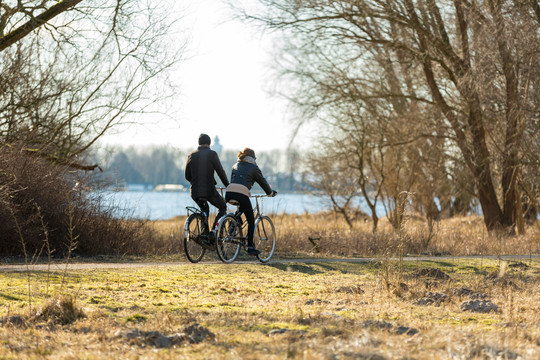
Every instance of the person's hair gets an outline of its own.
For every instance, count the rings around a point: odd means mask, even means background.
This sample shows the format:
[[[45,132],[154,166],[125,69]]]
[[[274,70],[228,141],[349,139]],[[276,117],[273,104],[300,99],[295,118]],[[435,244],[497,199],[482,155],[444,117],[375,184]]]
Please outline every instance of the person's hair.
[[[211,140],[210,138],[207,134],[202,133],[199,137],[198,142],[199,145],[209,145],[211,144]]]
[[[237,154],[238,158],[238,159],[242,160],[247,156],[253,157],[254,159],[256,158],[254,150],[253,150],[249,148],[245,148]]]

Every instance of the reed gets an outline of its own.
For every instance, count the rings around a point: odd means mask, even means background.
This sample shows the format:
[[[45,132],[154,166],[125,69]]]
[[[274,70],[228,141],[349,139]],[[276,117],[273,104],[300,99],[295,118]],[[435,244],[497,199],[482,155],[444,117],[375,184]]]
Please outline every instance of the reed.
[[[466,256],[477,255],[534,254],[540,252],[540,227],[539,223],[527,227],[525,235],[504,237],[487,233],[482,218],[478,216],[463,216],[440,220],[434,224],[429,222],[424,218],[413,213],[407,214],[407,221],[403,223],[398,233],[387,218],[383,218],[379,221],[377,233],[373,234],[371,221],[368,217],[358,216],[352,220],[352,229],[340,216],[330,213],[280,214],[271,215],[275,225],[278,239],[276,254],[284,256],[309,255],[326,256],[381,256],[388,254],[395,256],[404,255],[445,255]],[[160,245],[154,249],[158,255],[164,255],[171,252],[182,251],[183,227],[185,216],[179,216],[165,221],[156,221],[151,224],[156,233],[156,238]]]

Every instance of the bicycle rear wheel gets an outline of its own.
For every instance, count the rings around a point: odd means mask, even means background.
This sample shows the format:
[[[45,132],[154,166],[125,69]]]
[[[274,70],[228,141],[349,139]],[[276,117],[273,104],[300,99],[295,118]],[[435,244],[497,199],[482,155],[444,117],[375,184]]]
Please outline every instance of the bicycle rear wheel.
[[[268,216],[262,216],[256,220],[255,227],[256,225],[254,236],[254,246],[261,252],[256,256],[261,262],[265,263],[269,261],[273,254],[275,250],[276,238],[275,228],[273,223]]]
[[[200,236],[203,232],[204,226],[204,217],[200,214],[196,213],[189,216],[186,221],[184,227],[184,250],[187,257],[190,262],[195,263],[199,262],[202,258],[206,250],[200,243]]]
[[[218,256],[223,263],[231,263],[237,258],[240,248],[240,239],[242,236],[242,231],[241,226],[238,225],[234,216],[232,215],[227,215],[220,220],[216,237],[216,248]]]

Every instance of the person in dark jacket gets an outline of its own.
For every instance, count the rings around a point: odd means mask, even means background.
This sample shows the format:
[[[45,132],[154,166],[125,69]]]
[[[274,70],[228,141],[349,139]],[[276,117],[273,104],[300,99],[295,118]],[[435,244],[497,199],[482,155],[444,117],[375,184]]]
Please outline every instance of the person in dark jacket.
[[[209,207],[208,202],[218,209],[218,213],[212,226],[212,230],[214,230],[220,218],[226,214],[226,203],[215,188],[216,182],[214,178],[215,171],[225,186],[229,186],[229,181],[216,152],[210,149],[211,140],[207,134],[201,134],[198,141],[199,145],[198,149],[189,154],[185,168],[185,179],[191,183],[190,192],[192,198],[206,215],[209,216]]]
[[[246,148],[238,153],[238,158],[237,163],[233,166],[232,171],[230,184],[227,186],[225,198],[228,203],[231,200],[236,200],[240,205],[239,209],[245,216],[248,223],[248,232],[247,236],[248,246],[248,254],[253,255],[257,255],[261,252],[255,248],[253,240],[254,232],[254,214],[252,205],[249,198],[251,195],[250,190],[255,182],[259,184],[266,194],[272,197],[278,194],[274,189],[273,191],[256,163],[255,153],[251,148]]]

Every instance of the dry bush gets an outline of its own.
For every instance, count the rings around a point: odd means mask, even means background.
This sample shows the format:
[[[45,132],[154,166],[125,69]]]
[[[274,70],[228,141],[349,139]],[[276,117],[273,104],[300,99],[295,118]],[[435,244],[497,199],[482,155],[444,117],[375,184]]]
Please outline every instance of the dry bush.
[[[48,246],[55,255],[65,256],[70,250],[82,255],[107,254],[132,254],[147,253],[148,244],[156,244],[153,230],[144,222],[119,219],[114,209],[104,207],[91,188],[84,186],[85,181],[79,174],[63,166],[56,166],[38,156],[30,155],[8,148],[1,148],[0,153],[0,220],[0,255],[37,255]]]
[[[51,325],[65,325],[70,324],[86,316],[83,310],[77,305],[76,300],[73,296],[65,295],[64,295],[49,299],[36,314],[33,319],[33,321],[44,321]]]

